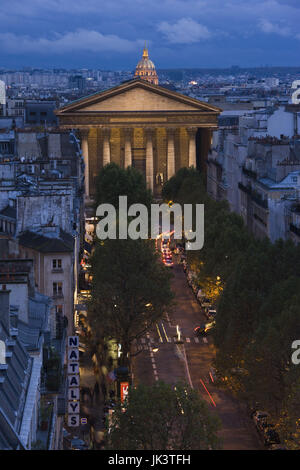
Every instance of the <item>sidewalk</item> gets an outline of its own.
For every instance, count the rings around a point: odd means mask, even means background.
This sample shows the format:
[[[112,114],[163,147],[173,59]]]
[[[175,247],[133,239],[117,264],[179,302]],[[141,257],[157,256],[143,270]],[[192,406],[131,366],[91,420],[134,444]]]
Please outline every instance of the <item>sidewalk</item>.
[[[103,410],[105,398],[101,390],[100,386],[97,391],[96,380],[94,372],[94,366],[90,357],[84,353],[80,359],[80,418],[87,418],[87,424],[82,424],[77,428],[73,428],[66,426],[63,427],[70,433],[72,437],[77,437],[85,441],[89,449],[93,449],[98,450],[102,448],[102,444],[105,427],[104,424],[104,414]],[[69,448],[65,444],[64,448]]]

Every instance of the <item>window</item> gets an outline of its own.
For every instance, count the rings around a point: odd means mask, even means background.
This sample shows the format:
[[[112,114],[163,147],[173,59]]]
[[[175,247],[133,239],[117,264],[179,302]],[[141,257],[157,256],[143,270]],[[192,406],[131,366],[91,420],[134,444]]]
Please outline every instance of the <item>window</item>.
[[[55,306],[56,312],[56,314],[58,314],[62,315],[63,313],[63,305],[57,305]]]
[[[61,269],[62,267],[62,260],[60,259],[53,259],[52,261],[52,265],[53,269]]]
[[[63,295],[62,288],[62,282],[53,282],[53,296],[61,296]]]

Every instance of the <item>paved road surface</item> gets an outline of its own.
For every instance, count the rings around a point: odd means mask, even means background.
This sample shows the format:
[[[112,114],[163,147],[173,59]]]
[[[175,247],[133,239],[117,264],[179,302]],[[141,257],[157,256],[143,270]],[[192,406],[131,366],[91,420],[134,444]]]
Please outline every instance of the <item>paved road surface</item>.
[[[172,281],[172,287],[176,295],[176,306],[165,321],[159,323],[156,327],[142,342],[145,351],[136,357],[134,369],[135,381],[150,384],[159,379],[169,383],[174,383],[180,379],[190,382],[194,388],[198,389],[213,411],[218,414],[222,422],[222,430],[220,434],[223,440],[223,448],[229,450],[253,450],[262,448],[256,431],[250,419],[247,415],[242,405],[228,393],[215,387],[212,382],[209,374],[214,353],[214,349],[211,338],[194,338],[193,328],[198,324],[204,323],[206,320],[192,291],[187,284],[186,277],[180,265],[175,265],[173,269],[174,277]],[[183,343],[179,345],[175,343],[177,332],[176,325],[179,325]],[[160,347],[156,353],[151,350],[156,346]]]

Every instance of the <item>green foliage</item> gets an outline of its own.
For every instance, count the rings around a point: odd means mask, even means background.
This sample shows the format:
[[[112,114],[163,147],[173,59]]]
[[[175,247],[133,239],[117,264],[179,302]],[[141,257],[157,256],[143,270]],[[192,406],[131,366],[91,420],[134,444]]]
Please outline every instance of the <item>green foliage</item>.
[[[300,368],[291,364],[291,345],[294,340],[300,338],[300,245],[295,246],[291,241],[278,240],[274,245],[268,239],[258,240],[249,233],[240,216],[230,212],[227,202],[216,202],[203,193],[203,187],[198,174],[198,187],[195,173],[184,172],[177,174],[163,193],[182,203],[205,203],[205,237],[203,250],[188,253],[188,265],[196,273],[199,286],[205,288],[206,284],[220,276],[223,289],[217,303],[218,310],[217,323],[213,333],[216,350],[215,366],[221,376],[226,377],[228,385],[251,405],[259,403],[260,407],[268,410],[273,416],[275,421],[280,420],[284,435],[295,433],[294,446],[300,448],[299,417],[296,416],[295,405],[300,377]]]
[[[173,296],[170,286],[170,273],[159,261],[151,241],[126,239],[128,240],[109,240],[97,243],[94,253],[91,259],[91,270],[93,277],[91,299],[88,318],[94,333],[106,338],[112,338],[118,341],[122,346],[124,360],[133,340],[141,337],[162,317],[165,310],[171,303]]]
[[[164,184],[162,191],[162,196],[165,201],[175,201],[180,203],[183,201],[186,203],[188,203],[186,199],[189,198],[191,199],[191,203],[196,203],[195,198],[204,196],[205,194],[203,182],[202,178],[200,174],[196,169],[192,168],[181,168],[177,173]]]
[[[109,433],[107,435],[108,444],[106,448],[113,450],[189,450],[196,449],[200,450],[219,449],[221,444],[217,436],[220,425],[219,419],[209,411],[207,404],[201,399],[199,393],[181,382],[173,386],[160,381],[151,386],[139,385],[129,390],[128,401],[118,406],[113,415]]]
[[[135,203],[140,203],[149,207],[152,199],[151,192],[147,189],[143,174],[131,166],[125,169],[121,168],[116,163],[110,163],[103,168],[97,177],[96,186],[96,207],[101,204],[106,203],[111,203],[116,209],[119,205],[119,196],[127,196],[128,207],[129,206]]]

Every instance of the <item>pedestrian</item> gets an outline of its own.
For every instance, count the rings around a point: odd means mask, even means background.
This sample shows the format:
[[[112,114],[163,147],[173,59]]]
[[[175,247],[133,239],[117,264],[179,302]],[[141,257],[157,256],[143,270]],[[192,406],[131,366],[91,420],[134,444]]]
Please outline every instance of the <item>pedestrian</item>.
[[[104,400],[106,397],[106,395],[107,391],[106,386],[104,382],[101,382],[101,389],[103,396]]]
[[[97,380],[94,386],[94,395],[96,402],[98,401],[99,397],[99,385]]]

